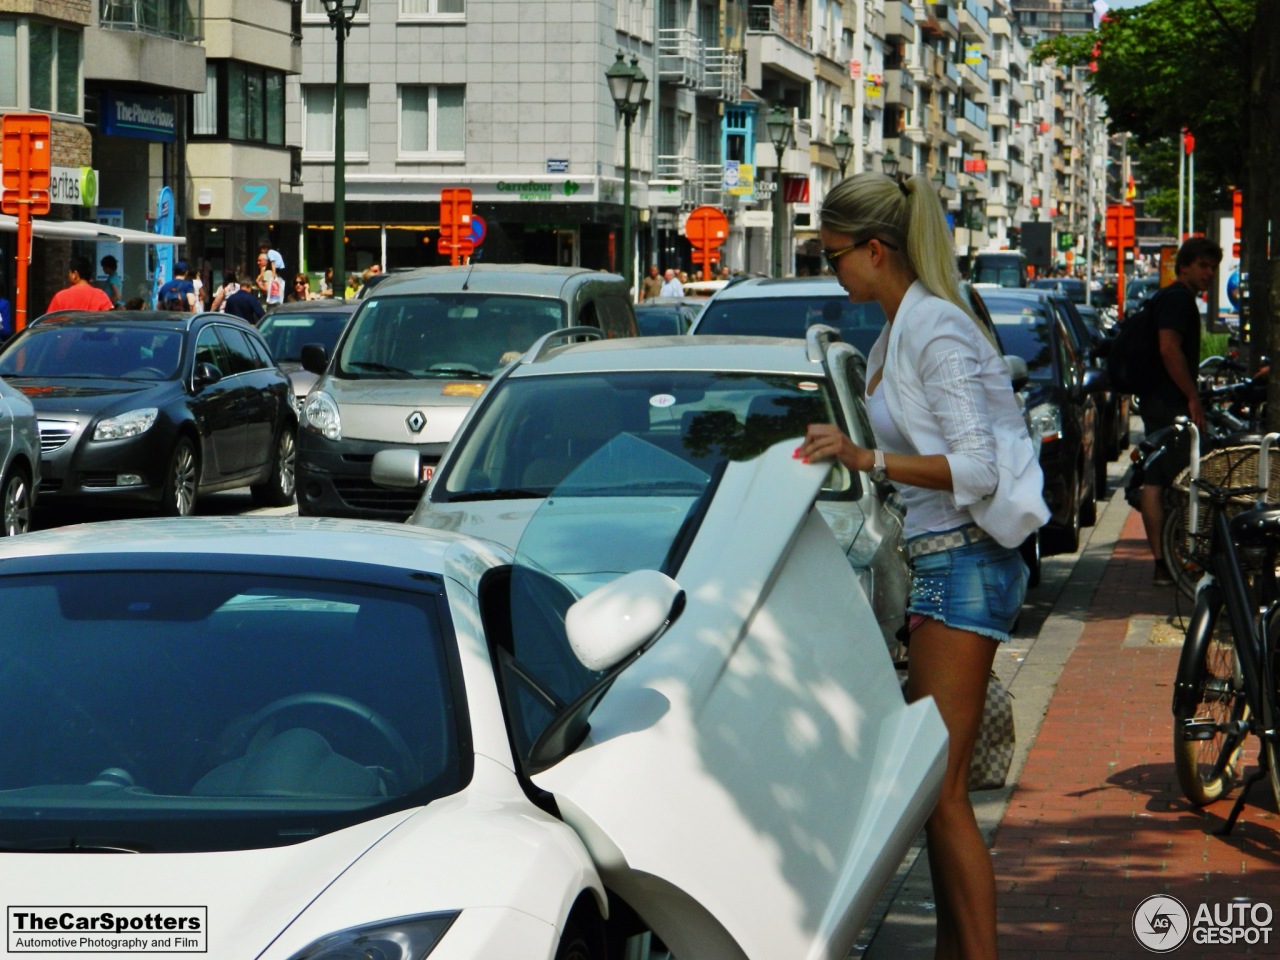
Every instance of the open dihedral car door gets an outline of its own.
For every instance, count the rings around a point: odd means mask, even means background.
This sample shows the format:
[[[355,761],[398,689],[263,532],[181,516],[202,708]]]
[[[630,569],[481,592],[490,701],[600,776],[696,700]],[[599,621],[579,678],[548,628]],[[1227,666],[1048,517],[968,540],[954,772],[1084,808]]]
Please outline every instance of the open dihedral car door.
[[[687,605],[668,631],[620,673],[590,714],[590,731],[578,747],[532,777],[556,798],[562,817],[580,833],[607,885],[632,906],[680,958],[843,958],[937,797],[945,762],[946,732],[933,701],[905,704],[868,599],[813,502],[831,470],[791,459],[792,440],[707,478],[705,489],[690,505],[662,562],[686,593]],[[548,543],[556,539],[534,528],[571,515],[565,489],[549,499],[525,533]],[[628,496],[613,506],[621,512],[636,505]],[[601,499],[596,517],[605,518],[611,507]]]

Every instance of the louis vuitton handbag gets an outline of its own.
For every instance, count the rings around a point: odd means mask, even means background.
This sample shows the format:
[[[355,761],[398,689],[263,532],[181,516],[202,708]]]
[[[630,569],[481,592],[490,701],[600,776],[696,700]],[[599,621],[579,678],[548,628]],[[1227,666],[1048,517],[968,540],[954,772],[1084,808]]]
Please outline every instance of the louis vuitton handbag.
[[[1010,769],[1016,740],[1012,704],[1012,696],[993,672],[989,679],[983,713],[970,767],[969,790],[994,790],[1004,786]]]

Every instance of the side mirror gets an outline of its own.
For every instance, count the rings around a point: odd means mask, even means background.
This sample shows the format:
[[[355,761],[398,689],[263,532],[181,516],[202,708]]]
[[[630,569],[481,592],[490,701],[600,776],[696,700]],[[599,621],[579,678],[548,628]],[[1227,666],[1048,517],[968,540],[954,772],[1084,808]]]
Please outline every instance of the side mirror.
[[[678,582],[655,570],[637,570],[594,590],[574,603],[565,614],[565,625],[568,641],[579,661],[590,670],[601,671],[610,669],[641,650],[658,635],[673,617],[683,593]]]
[[[303,345],[301,352],[301,360],[304,369],[317,375],[322,375],[326,372],[329,360],[326,349],[320,344],[313,343]]]
[[[1025,360],[1022,356],[1004,354],[1003,359],[1008,369],[1014,391],[1024,389],[1029,379],[1029,370]]]
[[[216,383],[222,379],[222,375],[220,370],[215,365],[207,363],[201,363],[196,366],[193,375],[193,385],[198,390]]]
[[[1082,386],[1083,391],[1087,394],[1091,393],[1104,392],[1110,388],[1110,378],[1104,369],[1092,367],[1085,370]]]
[[[416,489],[420,484],[421,459],[418,451],[405,448],[395,448],[378,451],[374,456],[371,468],[371,479],[374,484],[382,487],[404,489]]]

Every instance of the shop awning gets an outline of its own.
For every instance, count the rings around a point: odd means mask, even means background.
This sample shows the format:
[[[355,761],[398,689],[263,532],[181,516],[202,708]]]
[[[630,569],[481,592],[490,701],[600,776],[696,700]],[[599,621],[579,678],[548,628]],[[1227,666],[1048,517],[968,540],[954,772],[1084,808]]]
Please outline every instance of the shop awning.
[[[110,240],[124,243],[167,244],[181,245],[187,242],[185,236],[163,235],[109,225],[83,221],[58,221],[32,218],[32,234],[38,238],[85,240],[89,241]],[[0,231],[17,232],[17,217],[0,214]]]

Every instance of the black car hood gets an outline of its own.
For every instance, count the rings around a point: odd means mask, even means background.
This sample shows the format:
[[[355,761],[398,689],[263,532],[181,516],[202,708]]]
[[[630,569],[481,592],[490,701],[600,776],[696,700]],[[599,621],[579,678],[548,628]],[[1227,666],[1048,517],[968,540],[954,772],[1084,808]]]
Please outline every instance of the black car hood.
[[[148,401],[172,390],[175,386],[173,382],[140,381],[136,380],[34,377],[30,378],[8,377],[8,383],[29,397],[39,415],[63,412],[97,412],[121,400]]]

